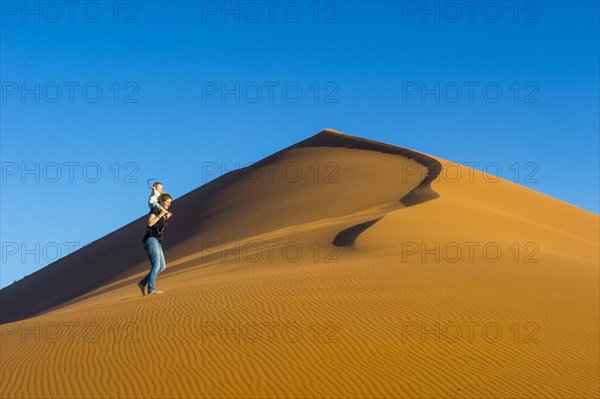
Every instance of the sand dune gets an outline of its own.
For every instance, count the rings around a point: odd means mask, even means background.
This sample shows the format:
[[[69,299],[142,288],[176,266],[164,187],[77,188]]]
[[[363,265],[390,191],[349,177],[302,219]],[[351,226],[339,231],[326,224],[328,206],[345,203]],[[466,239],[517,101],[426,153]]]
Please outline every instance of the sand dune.
[[[142,298],[134,283],[147,272],[148,262],[140,242],[144,229],[145,216],[92,244],[94,260],[83,249],[0,291],[1,349],[0,397],[367,397],[476,398],[599,397],[599,216],[504,180],[489,182],[479,172],[421,153],[326,130],[242,170],[229,173],[173,201],[174,216],[164,241],[168,268],[156,282],[165,295]],[[463,179],[448,179],[443,172],[450,167],[460,169]]]

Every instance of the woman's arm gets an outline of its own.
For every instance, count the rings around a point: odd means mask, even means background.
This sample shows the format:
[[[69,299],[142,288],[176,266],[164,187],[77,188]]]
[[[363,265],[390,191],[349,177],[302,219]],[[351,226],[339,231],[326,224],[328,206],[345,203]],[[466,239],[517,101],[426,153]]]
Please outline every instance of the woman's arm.
[[[155,225],[160,219],[160,218],[166,214],[166,210],[162,210],[159,215],[151,214],[149,217],[148,222],[148,226],[151,227]]]

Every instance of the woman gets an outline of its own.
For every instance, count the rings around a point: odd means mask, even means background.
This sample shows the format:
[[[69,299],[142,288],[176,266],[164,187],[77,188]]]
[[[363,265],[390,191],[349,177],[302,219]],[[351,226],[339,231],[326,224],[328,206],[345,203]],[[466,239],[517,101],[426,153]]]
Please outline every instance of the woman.
[[[157,207],[153,207],[150,212],[147,227],[147,232],[143,239],[144,247],[148,254],[151,265],[150,272],[137,284],[141,291],[142,295],[145,295],[145,288],[148,284],[148,294],[160,294],[164,291],[157,291],[154,286],[157,275],[163,271],[166,267],[166,263],[161,245],[164,232],[168,219],[173,215],[168,210],[172,202],[172,198],[168,193],[163,193],[158,196],[157,201],[163,209],[162,210]]]

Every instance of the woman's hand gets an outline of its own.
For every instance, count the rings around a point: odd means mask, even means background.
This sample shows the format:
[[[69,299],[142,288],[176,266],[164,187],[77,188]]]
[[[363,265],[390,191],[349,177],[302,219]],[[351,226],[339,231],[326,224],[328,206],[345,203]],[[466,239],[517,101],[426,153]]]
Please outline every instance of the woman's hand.
[[[152,214],[150,216],[148,220],[148,226],[151,227],[155,225],[161,218],[169,213],[165,210],[163,209],[158,215]]]

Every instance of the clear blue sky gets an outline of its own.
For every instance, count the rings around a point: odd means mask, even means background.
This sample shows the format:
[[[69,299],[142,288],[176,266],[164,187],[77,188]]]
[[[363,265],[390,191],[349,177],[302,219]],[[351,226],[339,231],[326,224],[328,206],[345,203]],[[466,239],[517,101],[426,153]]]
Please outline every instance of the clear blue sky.
[[[1,288],[33,272],[57,258],[122,226],[147,212],[147,179],[159,178],[176,198],[217,177],[206,170],[219,164],[217,174],[253,162],[329,127],[351,134],[414,149],[459,163],[476,162],[503,177],[597,214],[599,206],[599,7],[597,1],[481,2],[470,7],[464,2],[345,1],[331,2],[206,2],[184,1],[82,2],[70,7],[61,2],[3,2],[2,6],[1,43],[1,239],[2,245]]]

